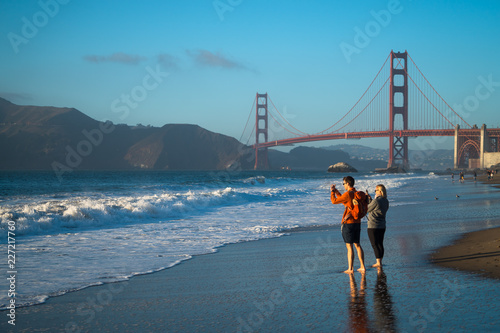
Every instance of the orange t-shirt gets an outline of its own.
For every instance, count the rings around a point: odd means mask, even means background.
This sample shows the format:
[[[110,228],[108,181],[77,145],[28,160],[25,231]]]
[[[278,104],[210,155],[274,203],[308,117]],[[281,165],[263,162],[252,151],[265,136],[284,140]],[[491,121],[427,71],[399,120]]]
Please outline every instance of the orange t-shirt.
[[[332,204],[344,204],[345,208],[342,219],[342,224],[362,223],[360,218],[356,220],[350,215],[350,211],[353,207],[352,199],[354,198],[354,193],[355,189],[353,187],[351,191],[347,191],[342,195],[336,188],[335,191],[331,191],[331,200]]]

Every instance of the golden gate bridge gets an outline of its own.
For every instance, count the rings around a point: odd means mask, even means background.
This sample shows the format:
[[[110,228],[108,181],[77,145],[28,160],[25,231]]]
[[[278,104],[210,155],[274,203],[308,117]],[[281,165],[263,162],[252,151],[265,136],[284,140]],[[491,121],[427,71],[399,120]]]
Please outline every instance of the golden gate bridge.
[[[481,167],[479,160],[483,151],[499,152],[500,128],[487,129],[485,125],[480,128],[470,124],[448,104],[430,83],[407,52],[395,52],[391,51],[373,80],[357,102],[339,119],[326,129],[316,133],[310,134],[301,131],[292,125],[277,109],[267,93],[257,93],[252,106],[252,113],[255,106],[255,121],[247,145],[252,137],[256,141],[251,145],[255,151],[255,169],[265,169],[269,167],[266,149],[270,147],[325,140],[372,138],[389,137],[389,150],[388,167],[402,167],[406,170],[410,169],[408,145],[408,139],[412,137],[435,136],[455,136],[454,168],[473,167]],[[279,128],[281,133],[286,133],[286,137],[270,140],[269,131],[269,118],[272,118]],[[250,116],[243,132],[244,134],[249,124]]]

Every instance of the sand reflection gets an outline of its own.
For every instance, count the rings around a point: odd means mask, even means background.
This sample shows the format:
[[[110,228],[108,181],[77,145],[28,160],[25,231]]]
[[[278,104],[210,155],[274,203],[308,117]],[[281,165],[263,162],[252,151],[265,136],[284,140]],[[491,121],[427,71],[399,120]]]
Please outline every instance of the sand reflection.
[[[376,284],[374,290],[374,308],[375,318],[374,323],[375,327],[375,331],[380,332],[396,332],[395,319],[393,311],[393,305],[392,301],[391,296],[388,291],[387,280],[386,274],[384,272],[380,267],[377,272],[377,279]]]

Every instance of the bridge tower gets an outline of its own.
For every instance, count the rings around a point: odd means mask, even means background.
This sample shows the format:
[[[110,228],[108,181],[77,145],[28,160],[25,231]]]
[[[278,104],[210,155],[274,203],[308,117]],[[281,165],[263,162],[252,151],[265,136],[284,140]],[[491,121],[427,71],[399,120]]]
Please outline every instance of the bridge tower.
[[[398,130],[408,130],[408,88],[407,65],[407,50],[403,53],[396,53],[391,50],[390,61],[391,59],[390,82],[390,114],[389,125],[390,135],[389,158],[388,167],[402,166],[405,170],[409,170],[408,147],[408,137],[402,137],[400,131],[398,137]],[[395,124],[397,124],[397,130]]]
[[[268,169],[268,147],[259,148],[259,142],[268,142],[268,112],[267,93],[263,94],[256,93],[256,126],[255,131],[256,135],[255,150],[255,162],[254,169]]]

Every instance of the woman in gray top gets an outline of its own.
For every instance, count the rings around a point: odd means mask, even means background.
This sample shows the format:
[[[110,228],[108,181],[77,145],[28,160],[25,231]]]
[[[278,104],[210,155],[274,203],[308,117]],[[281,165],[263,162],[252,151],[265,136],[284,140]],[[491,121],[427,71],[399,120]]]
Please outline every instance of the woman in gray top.
[[[368,192],[366,193],[369,199],[368,212],[367,211],[368,227],[367,232],[376,257],[376,263],[371,267],[382,267],[382,261],[384,254],[384,248],[383,243],[386,226],[386,213],[389,208],[389,203],[385,186],[381,184],[376,186],[375,193],[375,199],[372,199]]]

